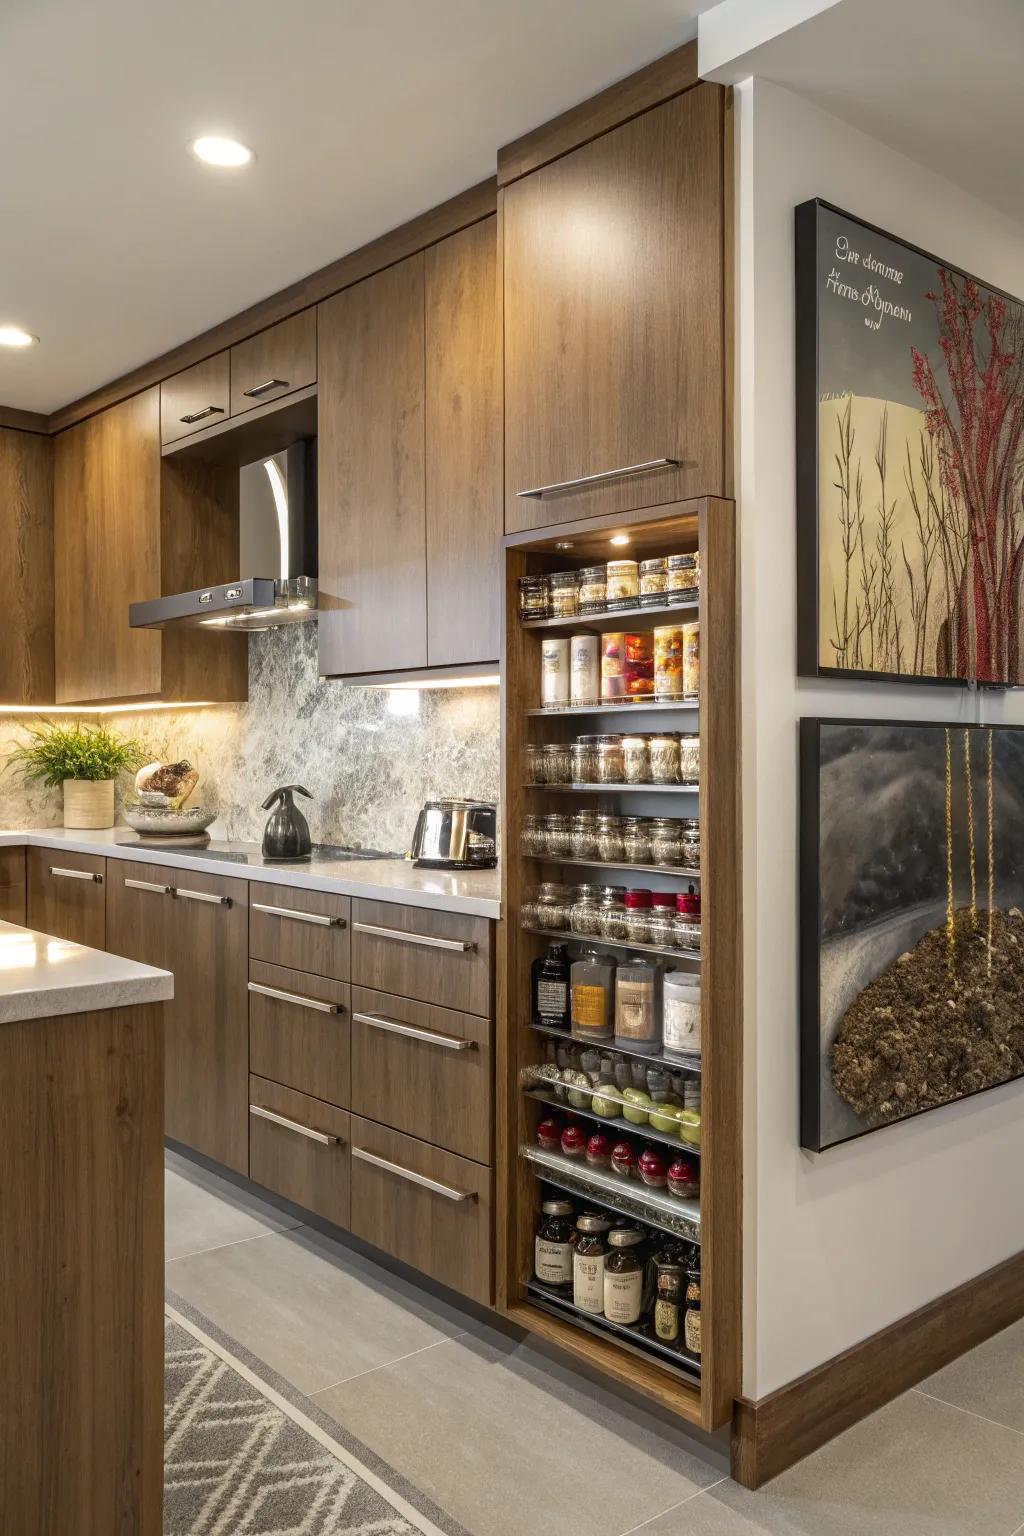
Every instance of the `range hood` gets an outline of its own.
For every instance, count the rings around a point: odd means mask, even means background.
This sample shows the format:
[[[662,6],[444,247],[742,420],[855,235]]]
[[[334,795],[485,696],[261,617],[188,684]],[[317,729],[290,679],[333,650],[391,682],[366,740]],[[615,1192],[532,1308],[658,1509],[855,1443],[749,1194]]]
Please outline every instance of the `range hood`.
[[[316,439],[309,439],[239,468],[239,578],[226,583],[129,605],[131,628],[204,627],[214,630],[260,630],[316,618],[318,561],[316,490]]]

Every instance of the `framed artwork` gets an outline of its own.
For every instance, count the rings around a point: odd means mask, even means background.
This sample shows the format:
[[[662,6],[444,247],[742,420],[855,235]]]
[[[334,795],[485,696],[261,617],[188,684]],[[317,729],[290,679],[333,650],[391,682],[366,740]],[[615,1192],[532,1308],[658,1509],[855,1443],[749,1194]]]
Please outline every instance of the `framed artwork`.
[[[1024,1076],[1024,728],[806,719],[800,721],[801,793],[800,905],[801,1145],[816,1152]]]
[[[798,591],[800,673],[1012,686],[1024,683],[1024,310],[1022,302],[819,199],[796,207]]]

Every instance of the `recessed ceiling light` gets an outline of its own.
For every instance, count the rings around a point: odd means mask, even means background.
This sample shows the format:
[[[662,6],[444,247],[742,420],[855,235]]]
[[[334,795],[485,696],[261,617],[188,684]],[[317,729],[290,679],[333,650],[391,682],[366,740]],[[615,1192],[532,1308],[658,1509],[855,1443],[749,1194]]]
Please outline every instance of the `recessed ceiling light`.
[[[0,325],[0,345],[16,348],[23,348],[37,343],[39,338],[19,327],[11,325]]]
[[[243,144],[233,139],[217,136],[202,136],[193,141],[191,148],[196,157],[205,163],[217,167],[241,167],[251,162],[254,157],[253,152]]]
[[[630,536],[623,533],[613,535],[610,539],[610,543],[614,546],[620,547],[630,544]]]

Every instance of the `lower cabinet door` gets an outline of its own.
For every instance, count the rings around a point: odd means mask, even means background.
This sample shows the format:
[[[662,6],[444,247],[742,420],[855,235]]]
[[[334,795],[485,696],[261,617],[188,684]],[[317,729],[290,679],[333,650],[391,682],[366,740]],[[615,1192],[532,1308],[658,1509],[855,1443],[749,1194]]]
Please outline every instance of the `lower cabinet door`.
[[[492,1170],[459,1156],[353,1115],[351,1119],[351,1232],[413,1268],[485,1305],[492,1300]]]
[[[328,1103],[254,1075],[249,1078],[250,1155],[249,1176],[255,1182],[310,1211],[342,1227],[348,1227],[350,1210],[350,1118],[348,1113]]]
[[[350,1041],[349,984],[250,959],[249,996],[250,1072],[345,1108],[350,1104]]]
[[[106,949],[105,882],[106,861],[105,857],[31,847],[27,852],[27,924],[36,931],[101,950]]]

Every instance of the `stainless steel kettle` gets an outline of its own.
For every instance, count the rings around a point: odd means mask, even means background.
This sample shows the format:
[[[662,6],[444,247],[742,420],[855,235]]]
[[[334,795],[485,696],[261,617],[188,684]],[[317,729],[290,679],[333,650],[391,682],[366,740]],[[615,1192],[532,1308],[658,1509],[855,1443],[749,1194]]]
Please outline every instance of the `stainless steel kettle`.
[[[314,798],[301,784],[277,787],[263,803],[262,809],[276,808],[266,823],[262,843],[262,854],[265,859],[279,861],[297,861],[310,859],[312,846],[308,822],[292,801],[293,792],[309,798]]]
[[[416,866],[460,869],[493,868],[497,863],[496,824],[497,809],[495,803],[463,799],[428,800],[418,816],[412,842],[412,856]]]

